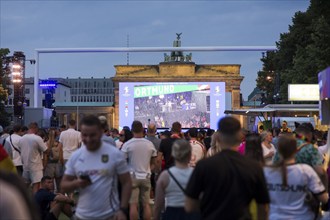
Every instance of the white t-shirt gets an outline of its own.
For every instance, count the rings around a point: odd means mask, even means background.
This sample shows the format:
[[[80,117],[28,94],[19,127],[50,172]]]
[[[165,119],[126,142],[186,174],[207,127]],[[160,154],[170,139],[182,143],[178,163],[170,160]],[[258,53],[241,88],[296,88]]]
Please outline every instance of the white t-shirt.
[[[83,219],[105,219],[111,217],[119,208],[119,202],[117,184],[117,175],[128,173],[129,170],[124,154],[112,146],[103,142],[101,146],[97,151],[93,152],[88,151],[84,145],[72,154],[72,155],[66,164],[65,174],[78,177],[82,174],[87,174],[91,177],[92,184],[87,187],[80,190],[79,198],[76,213],[77,217]]]
[[[18,148],[19,147],[21,151],[21,155],[23,166],[23,170],[28,171],[38,171],[43,169],[42,160],[42,153],[47,150],[47,146],[46,145],[40,136],[33,134],[26,134],[19,140],[18,144]]]
[[[274,152],[274,155],[273,156],[266,159],[265,157],[265,164],[268,165],[272,165],[273,163],[273,159],[275,155],[276,151],[276,150],[273,144],[271,143],[270,142],[271,148],[266,147],[263,143],[262,145],[263,155],[264,157],[271,152]]]
[[[313,214],[308,207],[304,202],[306,195],[307,189],[308,189],[315,194],[318,194],[325,191],[325,188],[321,182],[321,180],[313,169],[313,168],[306,164],[296,164],[287,166],[287,173],[288,187],[282,186],[282,176],[281,169],[279,168],[264,167],[264,171],[268,189],[271,201],[270,206],[270,220],[288,219],[292,219],[307,220],[313,219]]]
[[[77,149],[81,142],[81,133],[72,128],[70,128],[60,133],[59,142],[62,143],[63,147],[63,159],[68,160],[73,152]]]
[[[14,149],[13,145],[16,146],[14,147],[20,151],[21,151],[18,142],[19,144],[19,140],[22,138],[21,136],[14,133],[6,138],[6,144],[8,144],[12,149],[12,160],[15,166],[22,166],[22,161],[20,153],[16,150]]]
[[[130,169],[131,173],[133,173],[137,179],[143,179],[147,178],[147,176],[151,174],[150,165],[150,161],[152,157],[156,157],[157,156],[157,152],[152,142],[143,138],[133,138],[123,144],[122,151],[126,154],[128,158],[128,162]]]
[[[123,141],[122,143],[119,139],[115,141],[116,145],[117,148],[120,149],[123,143]]]
[[[196,140],[190,140],[190,144],[192,148],[191,159],[188,166],[195,167],[197,162],[202,159],[204,158],[205,154],[205,147],[201,143]]]

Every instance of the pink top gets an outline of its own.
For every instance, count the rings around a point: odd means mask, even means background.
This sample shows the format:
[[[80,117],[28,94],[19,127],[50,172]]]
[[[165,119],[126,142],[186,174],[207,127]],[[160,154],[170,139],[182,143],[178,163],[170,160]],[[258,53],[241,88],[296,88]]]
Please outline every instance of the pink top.
[[[238,152],[242,155],[246,154],[245,153],[246,142],[244,141],[239,145]]]

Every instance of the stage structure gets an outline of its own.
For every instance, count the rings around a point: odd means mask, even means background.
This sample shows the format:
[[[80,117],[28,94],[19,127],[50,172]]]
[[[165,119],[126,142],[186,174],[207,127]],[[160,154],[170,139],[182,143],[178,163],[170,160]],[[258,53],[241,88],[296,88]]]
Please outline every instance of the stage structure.
[[[213,65],[197,65],[192,60],[192,53],[186,54],[182,51],[177,51],[173,50],[170,54],[164,53],[164,61],[159,63],[159,65],[115,65],[116,71],[116,75],[112,79],[115,86],[115,126],[120,128],[124,126],[130,126],[133,120],[140,120],[146,128],[149,122],[156,123],[158,128],[169,128],[173,122],[179,121],[184,128],[197,127],[206,127],[216,128],[216,124],[219,118],[223,116],[226,109],[225,102],[226,93],[230,93],[231,101],[230,108],[240,108],[240,85],[243,79],[240,73],[240,65],[221,65],[217,64]],[[180,48],[181,44],[180,37],[181,34],[177,34],[177,38],[173,43],[173,48]]]
[[[214,90],[213,83],[220,82],[224,85],[226,93],[231,93],[232,103],[232,108],[236,108],[240,106],[240,84],[243,78],[240,74],[240,65],[221,65],[217,64],[197,65],[192,60],[192,52],[197,51],[203,52],[214,51],[272,51],[276,50],[276,46],[219,46],[197,47],[181,47],[180,34],[177,34],[177,38],[173,43],[173,47],[156,47],[104,48],[66,48],[36,49],[36,61],[34,91],[38,90],[37,86],[39,81],[39,55],[50,53],[100,53],[104,52],[109,53],[120,52],[170,52],[169,55],[164,53],[164,61],[159,63],[159,65],[115,65],[116,73],[112,79],[115,84],[115,112],[114,127],[119,127],[119,118],[120,114],[124,115],[125,112],[119,112],[119,84],[123,82],[138,83],[144,82],[145,83],[170,83],[168,82],[190,84],[194,86],[211,86]],[[34,92],[34,99],[38,101],[38,93]],[[205,82],[203,85],[195,83],[197,82]],[[36,101],[33,107],[39,107]],[[195,103],[190,103],[191,108]],[[183,52],[191,52],[186,54]],[[178,108],[185,108],[183,106]]]

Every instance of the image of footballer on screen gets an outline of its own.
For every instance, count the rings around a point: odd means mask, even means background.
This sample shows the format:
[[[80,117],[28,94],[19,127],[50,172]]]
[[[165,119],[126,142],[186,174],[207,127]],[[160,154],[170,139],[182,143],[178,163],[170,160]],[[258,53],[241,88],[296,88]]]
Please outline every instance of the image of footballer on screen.
[[[210,128],[210,108],[209,104],[210,96],[210,85],[178,84],[165,84],[163,85],[141,86],[134,86],[134,119],[142,122],[146,128],[149,122],[157,123],[156,124],[158,128],[170,127],[173,122],[178,121],[181,123],[184,128],[197,127]]]

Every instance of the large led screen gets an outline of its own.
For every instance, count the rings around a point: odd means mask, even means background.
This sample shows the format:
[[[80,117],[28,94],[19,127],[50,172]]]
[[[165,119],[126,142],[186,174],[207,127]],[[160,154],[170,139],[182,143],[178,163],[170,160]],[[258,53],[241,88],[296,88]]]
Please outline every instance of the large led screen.
[[[158,128],[170,128],[173,122],[177,121],[181,123],[183,128],[197,127],[204,128],[211,128],[216,129],[218,120],[224,116],[225,106],[225,82],[167,82],[163,83],[153,82],[131,82],[127,83],[119,83],[119,127],[130,126],[134,120],[140,120],[146,128],[149,123],[155,123]]]

